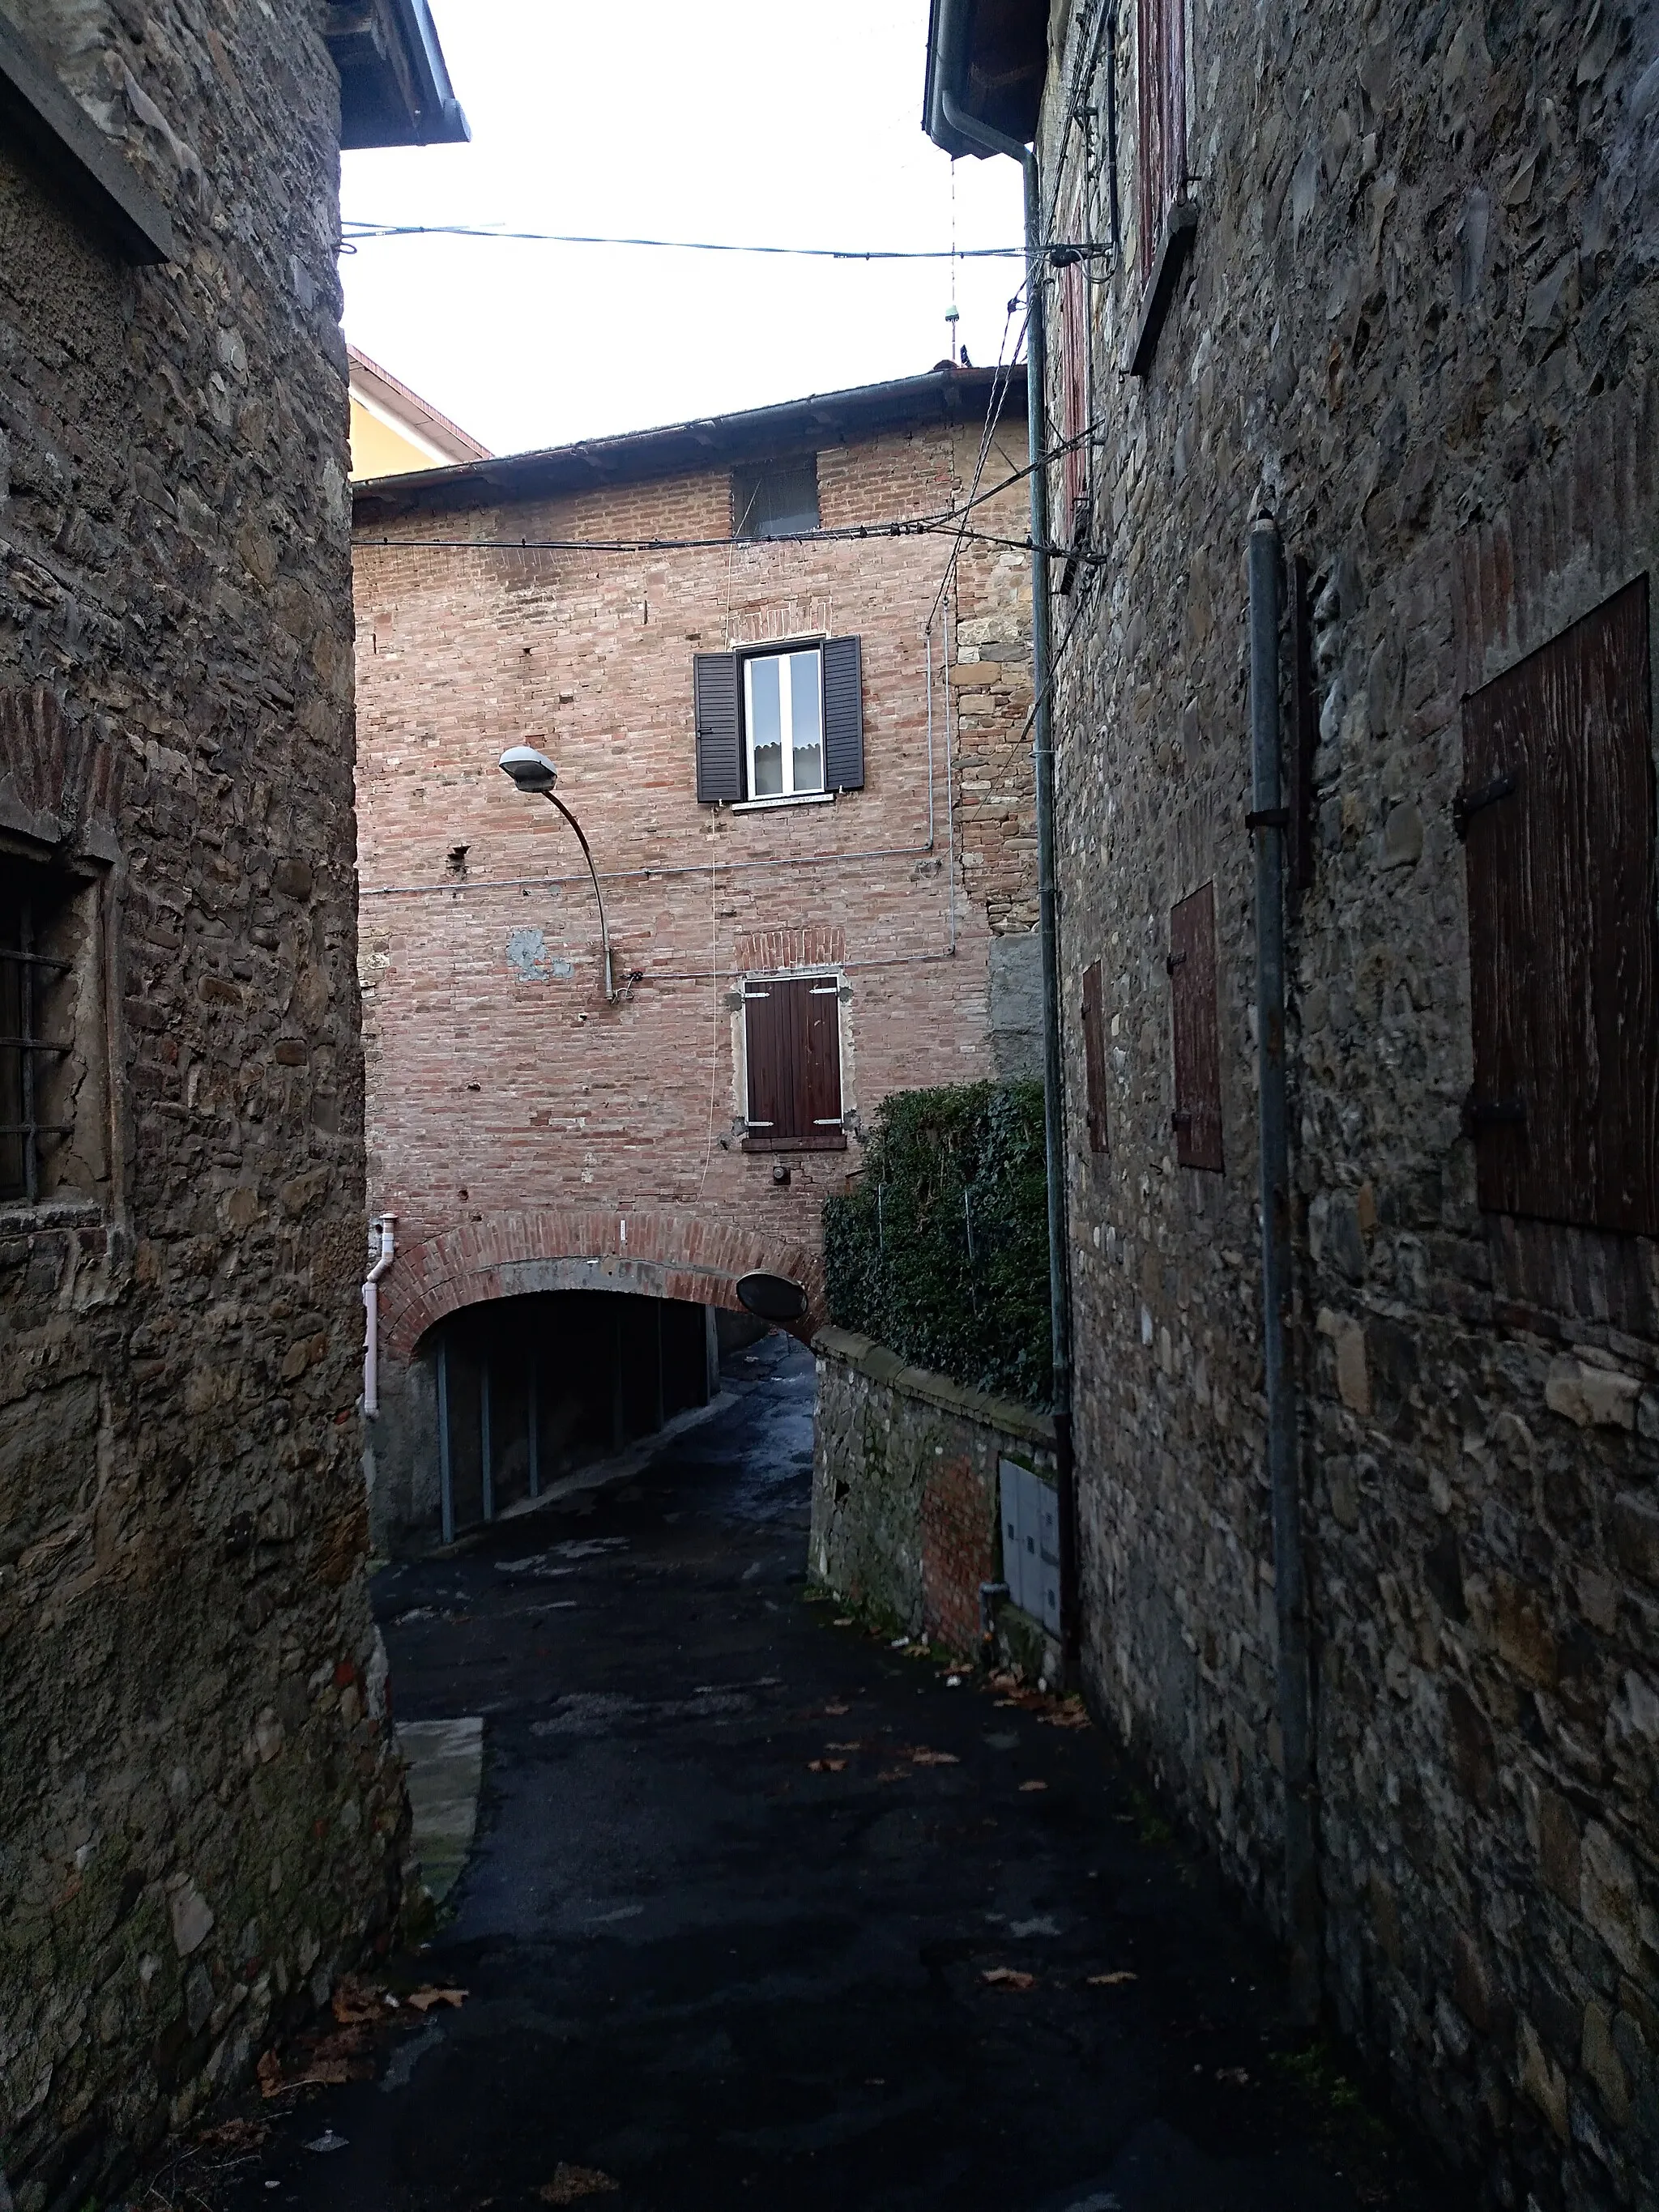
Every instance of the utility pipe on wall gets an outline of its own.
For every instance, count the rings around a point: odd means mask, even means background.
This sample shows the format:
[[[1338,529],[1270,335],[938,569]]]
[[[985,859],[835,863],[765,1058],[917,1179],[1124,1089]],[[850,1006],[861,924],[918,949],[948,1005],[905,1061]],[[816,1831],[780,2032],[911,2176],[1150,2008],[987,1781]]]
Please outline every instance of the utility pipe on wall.
[[[1252,526],[1249,550],[1249,631],[1253,802],[1247,821],[1255,840],[1259,1077],[1259,1189],[1262,1245],[1262,1316],[1278,1639],[1278,1700],[1284,1779],[1285,1921],[1291,1951],[1293,1999],[1308,2017],[1316,2007],[1319,1985],[1319,1904],[1314,1844],[1309,1630],[1301,1511],[1296,1377],[1288,1340],[1291,1292],[1291,1203],[1285,1038],[1285,835],[1288,817],[1282,799],[1279,730],[1279,542],[1274,522],[1264,516]]]
[[[386,1214],[373,1225],[379,1237],[379,1253],[362,1286],[362,1297],[366,1313],[366,1329],[362,1392],[364,1417],[372,1419],[379,1417],[378,1390],[378,1286],[395,1257],[395,1216]]]
[[[1045,1127],[1054,1407],[1060,1534],[1062,1634],[1067,1666],[1076,1658],[1079,1638],[1075,1491],[1071,1434],[1071,1340],[1057,905],[1054,844],[1046,410],[1046,339],[1043,283],[1045,261],[1039,167],[1036,151],[966,114],[947,91],[941,95],[945,118],[962,137],[1021,163],[1024,182],[1026,270],[1029,475],[1032,549],[1032,661],[1044,1060]]]

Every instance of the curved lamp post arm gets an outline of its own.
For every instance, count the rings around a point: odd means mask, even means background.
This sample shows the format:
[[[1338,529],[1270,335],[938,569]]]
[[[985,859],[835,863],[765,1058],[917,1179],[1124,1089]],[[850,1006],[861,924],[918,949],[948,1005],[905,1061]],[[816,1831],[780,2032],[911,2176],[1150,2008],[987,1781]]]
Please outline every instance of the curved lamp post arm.
[[[562,814],[575,833],[588,866],[598,904],[601,927],[605,994],[608,1003],[615,1004],[617,995],[614,982],[612,955],[599,877],[586,839],[576,817],[555,793],[550,790],[543,794]]]

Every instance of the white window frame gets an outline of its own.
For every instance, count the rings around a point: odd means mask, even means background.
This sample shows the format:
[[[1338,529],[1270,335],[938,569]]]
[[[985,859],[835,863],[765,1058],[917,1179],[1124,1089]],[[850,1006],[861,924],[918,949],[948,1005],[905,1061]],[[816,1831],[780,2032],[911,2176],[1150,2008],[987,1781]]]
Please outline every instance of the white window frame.
[[[751,806],[765,806],[796,801],[833,799],[822,780],[827,775],[827,738],[823,684],[823,653],[822,639],[810,639],[781,645],[776,649],[743,654],[744,762],[745,799],[738,804]],[[780,793],[757,796],[755,790],[752,669],[761,660],[780,660],[780,726],[782,737],[783,790]],[[816,659],[817,678],[820,784],[799,793],[793,785],[793,657],[809,653]]]

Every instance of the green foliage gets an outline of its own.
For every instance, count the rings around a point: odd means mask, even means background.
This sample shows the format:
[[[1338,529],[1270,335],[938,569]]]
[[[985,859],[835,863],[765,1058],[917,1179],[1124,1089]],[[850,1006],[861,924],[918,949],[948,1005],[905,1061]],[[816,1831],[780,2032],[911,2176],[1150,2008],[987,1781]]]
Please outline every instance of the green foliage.
[[[871,1336],[910,1362],[991,1394],[1042,1407],[1050,1400],[1051,1352],[1042,1087],[1038,1082],[987,1083],[891,1094],[883,1103],[855,1188],[824,1204],[824,1245],[829,1309],[835,1324]]]

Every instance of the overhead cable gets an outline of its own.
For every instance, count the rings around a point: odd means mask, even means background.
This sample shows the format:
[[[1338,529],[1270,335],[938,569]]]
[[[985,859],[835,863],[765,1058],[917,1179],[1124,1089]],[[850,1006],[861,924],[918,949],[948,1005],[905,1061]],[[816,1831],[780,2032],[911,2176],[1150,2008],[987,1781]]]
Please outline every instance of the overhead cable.
[[[848,263],[939,261],[976,259],[1023,259],[1025,249],[1020,246],[928,249],[854,248],[553,233],[460,224],[399,224],[347,218],[342,225],[343,242],[349,246],[373,240],[413,237],[448,237],[498,241],[816,259]],[[1071,258],[1110,256],[1110,246],[1087,241],[1057,243],[1046,250]]]

